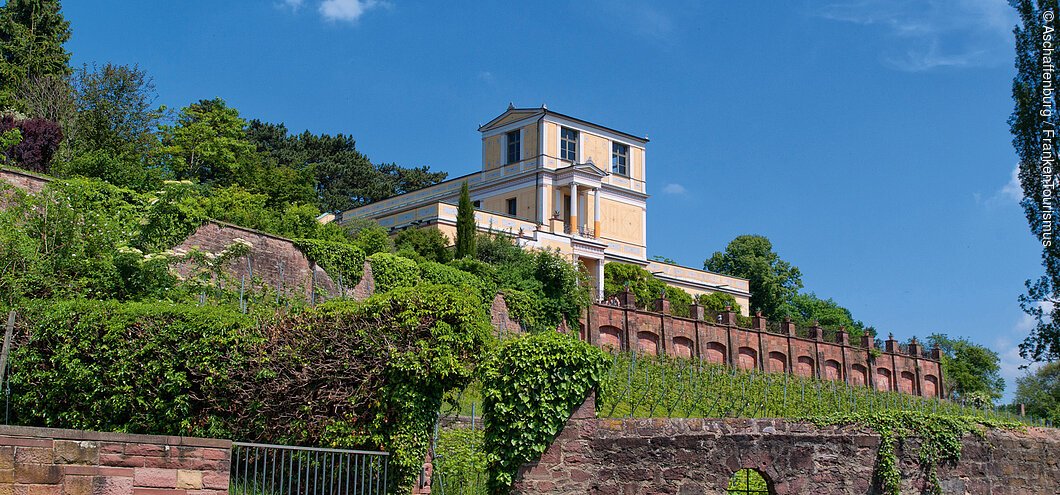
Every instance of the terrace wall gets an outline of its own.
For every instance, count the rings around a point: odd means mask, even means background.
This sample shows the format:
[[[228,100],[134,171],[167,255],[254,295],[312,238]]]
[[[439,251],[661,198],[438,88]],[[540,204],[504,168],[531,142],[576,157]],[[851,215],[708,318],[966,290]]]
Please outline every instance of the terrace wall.
[[[591,399],[577,411],[539,461],[525,465],[517,475],[512,492],[516,494],[598,495],[683,494],[725,494],[731,474],[742,468],[755,468],[772,484],[773,494],[869,495],[880,437],[868,429],[849,427],[817,427],[810,423],[772,419],[595,419]],[[960,462],[938,466],[939,483],[944,494],[1060,494],[1060,430],[1029,428],[1025,430],[988,430],[981,438],[971,434],[964,437]],[[902,477],[901,493],[927,493],[928,481],[918,462],[920,440],[913,438],[901,443],[897,454]]]
[[[229,486],[230,440],[109,433],[43,428],[0,426],[0,495],[115,495],[122,494],[145,495],[227,495]]]
[[[878,390],[895,391],[928,397],[943,396],[944,387],[938,350],[927,352],[918,344],[901,345],[891,337],[885,343],[884,349],[874,350],[874,341],[866,336],[857,344],[851,343],[846,331],[835,332],[831,339],[826,339],[824,329],[812,327],[801,337],[790,320],[774,326],[759,315],[752,318],[752,328],[738,328],[736,314],[731,311],[706,319],[702,308],[693,307],[694,319],[671,316],[667,301],[657,301],[657,312],[639,310],[631,304],[621,305],[594,304],[590,307],[581,326],[582,339],[600,347],[658,355],[693,357],[720,364],[769,372],[786,372],[801,376],[841,381],[854,385],[870,386]]]

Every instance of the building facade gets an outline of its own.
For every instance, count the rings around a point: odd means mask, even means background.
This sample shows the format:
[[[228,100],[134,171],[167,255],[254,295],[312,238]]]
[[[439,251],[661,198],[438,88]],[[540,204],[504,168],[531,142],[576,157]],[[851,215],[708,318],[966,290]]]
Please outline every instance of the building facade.
[[[476,211],[476,221],[480,230],[510,232],[523,246],[558,250],[573,261],[583,263],[595,279],[598,297],[603,297],[603,265],[611,261],[640,265],[667,283],[695,295],[716,292],[732,294],[746,314],[749,308],[749,286],[745,279],[649,260],[647,246],[647,222],[646,151],[647,139],[542,108],[510,108],[480,128],[482,143],[482,171],[337,214],[338,223],[347,223],[356,218],[369,218],[394,232],[407,228],[434,226],[454,240],[458,196],[462,184],[467,181]]]

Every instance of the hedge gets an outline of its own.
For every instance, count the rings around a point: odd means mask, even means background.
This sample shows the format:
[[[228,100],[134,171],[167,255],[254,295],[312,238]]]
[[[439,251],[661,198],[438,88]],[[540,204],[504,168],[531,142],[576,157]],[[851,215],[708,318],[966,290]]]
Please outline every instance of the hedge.
[[[377,292],[386,292],[400,288],[412,287],[420,283],[419,268],[414,261],[393,254],[380,252],[370,255],[367,259],[371,266]]]

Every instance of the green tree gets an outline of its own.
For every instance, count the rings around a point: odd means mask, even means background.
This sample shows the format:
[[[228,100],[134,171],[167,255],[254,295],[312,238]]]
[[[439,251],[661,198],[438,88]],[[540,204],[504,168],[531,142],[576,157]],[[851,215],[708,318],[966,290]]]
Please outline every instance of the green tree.
[[[1043,244],[1042,259],[1045,274],[1035,281],[1026,281],[1027,293],[1020,296],[1021,308],[1036,320],[1036,325],[1020,347],[1023,357],[1035,360],[1055,360],[1060,358],[1060,250],[1060,239],[1053,238],[1056,220],[1051,216],[1056,204],[1056,191],[1051,182],[1052,177],[1042,174],[1043,138],[1060,126],[1060,114],[1054,106],[1043,108],[1042,60],[1049,55],[1042,52],[1046,25],[1056,21],[1045,21],[1042,14],[1046,11],[1059,12],[1057,0],[1010,0],[1011,5],[1017,10],[1021,22],[1014,31],[1016,54],[1015,58],[1016,74],[1013,79],[1012,92],[1015,105],[1008,122],[1013,136],[1012,142],[1019,158],[1018,176],[1023,192],[1021,203],[1032,234]],[[1056,33],[1049,33],[1055,42]],[[1053,81],[1047,81],[1051,89]]]
[[[182,109],[174,126],[163,126],[163,152],[170,168],[179,178],[193,179],[206,184],[231,185],[242,168],[253,165],[252,161],[258,159],[254,146],[248,139],[244,129],[246,124],[236,109],[228,107],[224,100],[216,98],[211,100],[201,100]]]
[[[446,263],[452,259],[452,253],[449,248],[449,238],[436,228],[431,228],[410,228],[399,233],[394,242],[396,249],[410,249],[426,260]]]
[[[841,306],[832,299],[821,299],[811,292],[807,294],[800,293],[793,296],[781,306],[780,313],[793,318],[798,324],[805,325],[816,321],[824,328],[838,329],[842,325],[849,333],[852,341],[856,341],[867,331],[874,335],[876,330],[868,328],[860,321],[854,319],[850,311],[846,308]]]
[[[927,341],[929,346],[938,345],[941,351],[944,382],[951,396],[958,398],[969,399],[977,397],[985,397],[992,401],[1001,398],[1005,387],[1004,379],[1000,375],[1000,358],[996,352],[985,347],[971,342],[966,338],[951,338],[945,334],[932,334]]]
[[[477,228],[474,213],[474,208],[470,199],[469,188],[466,180],[461,187],[460,195],[458,205],[456,225],[456,258],[475,257],[476,253],[476,242]]]
[[[1014,404],[1018,410],[1019,404],[1023,404],[1027,415],[1050,420],[1055,424],[1060,424],[1060,362],[1053,362],[1045,365],[1032,372],[1028,372],[1025,376],[1016,379],[1017,387],[1014,398]]]
[[[73,156],[60,170],[61,175],[93,177],[103,179],[113,184],[140,190],[157,189],[165,174],[155,157],[159,144],[155,133],[166,114],[165,108],[153,106],[157,96],[151,77],[138,67],[108,63],[102,66],[84,66],[76,71],[72,82],[77,115],[70,127],[69,148]]]
[[[60,2],[56,0],[8,0],[0,10],[0,108],[23,107],[15,98],[15,92],[26,80],[38,77],[54,75],[65,77],[70,74],[69,61],[70,55],[63,46],[70,38],[70,24],[62,16]]]
[[[766,237],[758,235],[740,235],[730,242],[724,252],[716,252],[704,262],[704,268],[714,272],[749,279],[752,310],[761,310],[768,318],[779,318],[782,305],[796,295],[802,286],[801,273],[798,268],[783,260],[773,250],[772,244]]]

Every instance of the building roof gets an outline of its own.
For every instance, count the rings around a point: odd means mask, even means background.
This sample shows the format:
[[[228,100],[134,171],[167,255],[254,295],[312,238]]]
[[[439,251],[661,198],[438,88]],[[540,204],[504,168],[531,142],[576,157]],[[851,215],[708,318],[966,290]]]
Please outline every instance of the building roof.
[[[641,144],[645,144],[649,141],[647,137],[640,137],[618,130],[564,114],[550,110],[545,106],[538,108],[516,108],[511,104],[507,110],[493,119],[478,128],[480,132],[489,130],[499,125],[498,123],[502,121],[507,117],[514,114],[526,114],[518,120],[545,115],[550,115],[576,122],[583,125],[596,128],[626,137]]]

